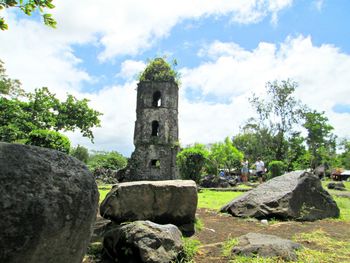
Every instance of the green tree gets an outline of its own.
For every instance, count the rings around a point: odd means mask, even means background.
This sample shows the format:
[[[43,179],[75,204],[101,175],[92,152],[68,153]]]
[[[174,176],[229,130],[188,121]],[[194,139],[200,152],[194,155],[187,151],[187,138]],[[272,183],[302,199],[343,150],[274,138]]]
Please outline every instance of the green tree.
[[[269,175],[270,179],[281,175],[285,172],[285,164],[281,161],[270,161],[268,165]]]
[[[346,169],[350,169],[350,141],[345,139],[343,139],[340,144],[342,152],[343,153],[339,154],[339,158],[341,163],[341,166],[345,168]]]
[[[245,158],[249,160],[249,163],[253,163],[260,157],[267,163],[274,160],[275,154],[275,139],[268,127],[261,126],[254,121],[254,119],[249,119],[246,125],[242,128],[241,132],[233,137],[232,141],[234,146],[240,151],[244,153]]]
[[[83,162],[84,162],[86,165],[89,159],[89,154],[88,149],[82,146],[78,145],[78,146],[72,149],[70,154],[74,157]]]
[[[179,168],[180,174],[182,179],[187,179],[194,180],[197,184],[199,182],[209,154],[204,145],[200,144],[195,144],[194,146],[186,148],[179,152],[177,156],[177,164]]]
[[[210,148],[210,152],[208,156],[207,169],[209,173],[218,174],[218,169],[221,168],[228,169],[229,171],[237,169],[241,166],[241,162],[243,159],[243,153],[238,150],[233,144],[231,140],[227,137],[223,142],[213,144]]]
[[[288,141],[288,151],[286,161],[286,169],[287,171],[298,170],[309,168],[310,160],[310,155],[306,149],[305,144],[304,146],[305,139],[306,138],[302,137],[300,132],[296,132],[291,135],[291,136]]]
[[[287,138],[293,131],[294,125],[300,123],[300,118],[305,109],[304,105],[293,97],[293,93],[297,87],[297,83],[290,80],[268,82],[266,86],[268,98],[267,100],[260,98],[254,94],[250,102],[257,112],[259,116],[260,127],[269,127],[274,138],[274,149],[275,154],[274,159],[279,160],[285,160],[287,149]]]
[[[36,90],[32,93],[25,93],[21,86],[20,81],[11,78],[7,76],[4,64],[0,59],[0,140],[8,142],[25,141],[33,130],[42,130],[69,131],[80,130],[84,137],[88,137],[93,141],[93,134],[91,129],[96,126],[100,126],[100,122],[99,117],[103,114],[90,108],[87,99],[78,100],[73,96],[68,94],[66,100],[62,102],[52,93],[45,87]]]
[[[1,59],[0,62],[0,96],[2,97],[7,96],[12,98],[16,98],[25,94],[24,90],[21,88],[21,84],[19,80],[15,79],[11,79],[11,78],[7,76],[5,66],[4,68],[4,63]]]
[[[57,23],[53,18],[52,15],[44,12],[44,9],[53,9],[55,6],[52,4],[53,0],[26,0],[28,1],[22,0],[0,0],[0,12],[5,9],[10,8],[16,8],[20,10],[25,14],[29,16],[34,12],[37,11],[42,15],[43,20],[44,24],[53,28],[55,28]],[[0,30],[7,30],[8,26],[4,18],[0,16]]]
[[[47,130],[33,130],[33,131],[29,133],[28,139],[26,140],[26,144],[31,145],[33,145],[46,148],[54,149],[65,153],[69,153],[70,149],[70,143],[69,139],[65,136],[59,133],[59,132]]]
[[[305,123],[304,121],[303,127],[307,130],[307,134],[306,141],[311,157],[310,164],[311,168],[315,168],[321,164],[331,164],[332,160],[335,156],[336,152],[336,137],[332,133],[333,128],[328,122],[328,118],[326,117],[324,111],[320,113],[316,111],[309,111],[304,114]]]
[[[117,170],[125,168],[127,164],[127,159],[121,154],[115,151],[108,152],[102,151],[97,151],[99,152],[94,152],[89,158],[87,164],[90,170],[95,171],[93,170],[102,168],[106,169]]]

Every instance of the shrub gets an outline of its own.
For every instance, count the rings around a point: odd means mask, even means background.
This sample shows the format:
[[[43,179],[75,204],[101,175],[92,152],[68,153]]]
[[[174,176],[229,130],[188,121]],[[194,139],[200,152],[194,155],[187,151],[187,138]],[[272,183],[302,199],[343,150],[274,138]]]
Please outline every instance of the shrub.
[[[140,81],[175,81],[177,82],[179,77],[177,72],[170,67],[172,66],[168,63],[162,58],[156,58],[153,60],[151,60],[146,68],[141,74],[139,78]]]
[[[282,161],[278,161],[274,160],[275,161],[271,161],[268,166],[269,173],[269,177],[272,178],[279,176],[283,174],[285,170],[285,165]]]
[[[105,152],[101,151],[99,152],[95,152],[95,154],[91,155],[88,161],[88,166],[90,170],[95,171],[93,170],[104,168],[102,169],[118,170],[126,167],[127,163],[127,159],[121,154],[115,151],[109,152]]]
[[[68,138],[60,133],[55,131],[47,130],[32,130],[34,131],[30,132],[28,138],[26,142],[27,145],[33,145],[57,150],[65,153],[69,153],[70,149],[70,142]]]
[[[197,184],[201,178],[202,170],[204,167],[208,155],[208,151],[205,149],[204,145],[198,144],[196,144],[192,147],[190,147],[183,150],[177,155],[177,164],[179,168],[181,177],[183,179],[187,179],[194,180]]]

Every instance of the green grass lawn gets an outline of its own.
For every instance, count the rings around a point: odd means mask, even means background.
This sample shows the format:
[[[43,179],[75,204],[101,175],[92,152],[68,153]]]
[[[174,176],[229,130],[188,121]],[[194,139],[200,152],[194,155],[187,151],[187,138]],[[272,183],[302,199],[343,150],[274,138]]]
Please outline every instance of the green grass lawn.
[[[324,188],[325,189],[328,191],[330,191],[327,189],[327,185],[332,182],[336,182],[337,181],[328,180],[324,180],[326,181],[322,181],[322,185]],[[343,181],[342,183],[344,184],[346,189],[349,191],[350,191],[350,182],[347,182]]]
[[[106,196],[109,192],[112,187],[112,185],[110,184],[100,184],[102,185],[98,185],[99,195],[100,193],[99,203],[101,204],[103,200],[104,200]]]
[[[218,210],[224,205],[225,205],[232,200],[237,197],[243,194],[245,192],[223,192],[207,190],[202,190],[198,195],[198,208],[206,208],[211,209]]]

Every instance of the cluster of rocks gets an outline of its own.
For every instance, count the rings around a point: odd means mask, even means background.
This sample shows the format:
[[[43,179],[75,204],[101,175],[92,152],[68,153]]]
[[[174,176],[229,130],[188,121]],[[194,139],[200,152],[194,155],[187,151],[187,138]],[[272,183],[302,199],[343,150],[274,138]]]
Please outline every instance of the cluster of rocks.
[[[97,180],[103,183],[108,184],[114,184],[118,183],[118,179],[117,174],[118,176],[118,171],[106,168],[100,167],[99,168],[95,168],[93,171],[93,174],[95,178],[95,180]]]
[[[230,176],[225,176],[211,175],[207,175],[201,179],[199,185],[204,188],[227,188],[236,186],[238,183],[238,177]]]
[[[327,186],[328,189],[341,191],[345,191],[347,190],[345,186],[342,182],[331,182],[333,183],[329,183]]]
[[[121,183],[112,188],[100,207],[100,212],[101,216],[112,221],[105,228],[103,241],[104,255],[116,262],[170,262],[176,259],[182,250],[182,235],[189,236],[194,233],[195,214],[197,205],[197,189],[194,181],[174,180],[168,181],[142,181]]]
[[[1,195],[0,202],[1,215],[0,220],[0,262],[13,263],[68,263],[81,263],[90,239],[92,226],[95,221],[98,205],[99,194],[94,178],[84,164],[76,159],[58,151],[38,147],[4,143],[0,143],[0,191]]]

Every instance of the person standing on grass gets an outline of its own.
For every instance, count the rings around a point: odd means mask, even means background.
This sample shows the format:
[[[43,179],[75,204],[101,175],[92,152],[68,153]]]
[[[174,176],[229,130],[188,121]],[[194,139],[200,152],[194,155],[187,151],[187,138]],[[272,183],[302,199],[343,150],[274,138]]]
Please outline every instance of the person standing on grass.
[[[248,164],[249,166],[248,159],[247,161],[246,159],[241,162],[242,167],[241,170],[241,181],[244,183],[246,183],[248,180],[249,167]]]
[[[265,170],[265,165],[263,161],[262,161],[260,157],[259,157],[255,163],[254,166],[255,164],[256,170],[256,174],[258,178],[260,184],[261,183],[263,182],[263,174]]]

